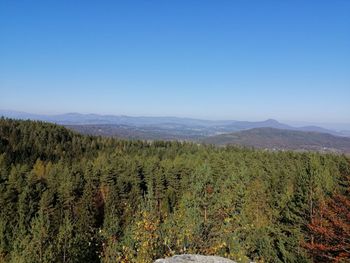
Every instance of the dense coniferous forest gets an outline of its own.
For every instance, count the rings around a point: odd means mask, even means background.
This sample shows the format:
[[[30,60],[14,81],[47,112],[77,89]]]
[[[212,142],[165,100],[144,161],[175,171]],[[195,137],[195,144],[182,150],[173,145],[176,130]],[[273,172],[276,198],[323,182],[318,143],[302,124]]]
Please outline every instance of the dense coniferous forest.
[[[57,125],[33,121],[18,121],[1,118],[0,126],[0,262],[153,262],[154,259],[180,253],[195,253],[219,255],[241,262],[252,260],[259,262],[349,262],[350,250],[350,201],[349,194],[350,162],[347,156],[315,153],[276,152],[230,147],[220,148],[190,143],[156,141],[152,142],[130,141],[81,135]]]

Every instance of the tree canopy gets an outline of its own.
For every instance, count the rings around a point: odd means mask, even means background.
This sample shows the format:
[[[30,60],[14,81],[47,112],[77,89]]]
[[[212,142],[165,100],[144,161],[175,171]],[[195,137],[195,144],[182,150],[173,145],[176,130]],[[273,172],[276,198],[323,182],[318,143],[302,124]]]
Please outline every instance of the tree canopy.
[[[0,262],[151,262],[155,259],[180,253],[197,253],[223,256],[241,262],[252,260],[259,262],[313,262],[346,261],[349,254],[349,194],[350,162],[347,156],[315,153],[277,152],[231,147],[215,147],[190,143],[157,141],[150,142],[122,140],[81,135],[54,124],[34,121],[20,121],[1,118],[0,126]]]

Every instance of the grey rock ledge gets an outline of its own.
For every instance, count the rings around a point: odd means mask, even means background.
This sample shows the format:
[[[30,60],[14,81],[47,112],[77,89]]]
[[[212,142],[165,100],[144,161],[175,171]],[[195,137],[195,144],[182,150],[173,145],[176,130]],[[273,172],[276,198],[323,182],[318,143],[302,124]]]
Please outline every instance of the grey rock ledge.
[[[236,263],[236,262],[222,257],[216,256],[208,256],[189,254],[185,254],[181,255],[176,255],[170,258],[161,259],[157,259],[154,263]]]

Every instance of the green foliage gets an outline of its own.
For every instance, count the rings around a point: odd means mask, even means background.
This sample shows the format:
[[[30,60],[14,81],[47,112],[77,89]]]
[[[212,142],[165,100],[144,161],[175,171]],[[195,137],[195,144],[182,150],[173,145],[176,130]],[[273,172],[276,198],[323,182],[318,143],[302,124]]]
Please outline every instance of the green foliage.
[[[40,122],[0,119],[0,262],[151,262],[156,258],[181,253],[196,253],[221,255],[244,263],[250,259],[265,262],[307,262],[311,260],[303,245],[309,234],[307,225],[315,214],[318,204],[324,201],[336,191],[341,192],[344,188],[344,177],[350,175],[350,162],[345,156],[313,153],[270,152],[230,147],[218,148],[188,143],[158,141],[154,142],[128,141],[106,138],[83,136],[56,125]]]

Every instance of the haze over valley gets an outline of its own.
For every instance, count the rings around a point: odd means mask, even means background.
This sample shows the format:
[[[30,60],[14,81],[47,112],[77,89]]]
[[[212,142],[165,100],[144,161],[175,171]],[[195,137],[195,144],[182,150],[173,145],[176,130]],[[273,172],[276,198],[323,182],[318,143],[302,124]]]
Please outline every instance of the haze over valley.
[[[325,152],[350,153],[350,139],[349,132],[332,130],[316,126],[308,126],[296,127],[278,122],[277,120],[269,119],[259,122],[227,120],[207,120],[188,118],[166,117],[135,117],[116,115],[85,114],[71,113],[56,115],[39,115],[21,112],[0,110],[0,115],[7,117],[18,119],[27,119],[45,121],[59,124],[82,134],[140,140],[171,140],[188,141],[213,144],[218,146],[233,145],[260,148],[274,150],[293,150],[306,151],[311,150]]]

